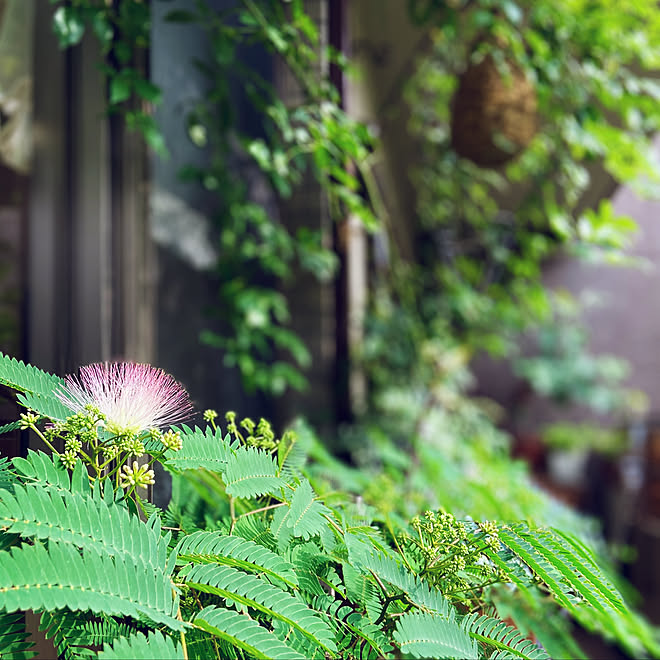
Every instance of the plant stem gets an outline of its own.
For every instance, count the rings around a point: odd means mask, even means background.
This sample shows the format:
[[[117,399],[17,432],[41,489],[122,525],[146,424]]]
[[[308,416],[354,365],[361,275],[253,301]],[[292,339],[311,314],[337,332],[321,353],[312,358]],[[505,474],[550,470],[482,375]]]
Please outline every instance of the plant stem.
[[[255,514],[260,513],[280,507],[286,505],[286,502],[282,502],[273,504],[249,511],[245,513],[241,514],[236,517],[236,520],[240,519],[240,518]]]

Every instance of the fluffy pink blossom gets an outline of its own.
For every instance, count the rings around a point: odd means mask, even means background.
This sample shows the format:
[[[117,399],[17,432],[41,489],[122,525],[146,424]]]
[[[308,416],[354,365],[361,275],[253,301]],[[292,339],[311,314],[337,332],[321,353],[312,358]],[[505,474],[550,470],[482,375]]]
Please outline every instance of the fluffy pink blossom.
[[[121,435],[140,432],[148,429],[165,427],[190,417],[193,408],[186,390],[171,376],[162,370],[146,364],[127,362],[105,362],[81,367],[78,375],[67,375],[63,388],[55,394],[74,413],[84,411],[89,404],[99,409],[105,416],[107,430],[114,434]]]

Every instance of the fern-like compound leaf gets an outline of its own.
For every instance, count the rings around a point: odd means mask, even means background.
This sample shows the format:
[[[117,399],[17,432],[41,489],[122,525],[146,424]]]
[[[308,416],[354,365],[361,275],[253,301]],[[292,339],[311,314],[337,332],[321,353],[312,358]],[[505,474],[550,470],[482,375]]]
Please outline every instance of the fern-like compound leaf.
[[[282,552],[289,546],[289,542],[293,535],[293,526],[288,523],[291,517],[291,511],[290,506],[284,506],[277,509],[273,516],[269,530],[272,536],[276,539],[278,550]]]
[[[23,423],[19,420],[16,421],[12,422],[0,426],[0,435],[13,431],[20,429]]]
[[[495,649],[489,658],[521,658],[525,660],[549,660],[549,656],[546,651],[531,640],[523,636],[518,630],[499,619],[473,613],[464,619],[462,623],[472,638]]]
[[[380,627],[375,625],[359,612],[342,600],[335,600],[326,593],[322,596],[314,599],[313,605],[317,610],[322,611],[330,617],[330,621],[336,632],[336,638],[343,640],[339,643],[340,651],[349,646],[353,648],[353,654],[364,660],[387,657],[393,649],[392,644]]]
[[[158,521],[152,518],[152,525],[146,524],[119,505],[72,492],[39,485],[16,486],[13,492],[0,490],[0,527],[11,533],[23,536],[64,542],[99,555],[119,557],[124,561],[132,563],[143,570],[164,575],[167,558],[167,539],[161,536]]]
[[[228,536],[220,532],[199,531],[184,537],[177,547],[176,551],[180,558],[200,563],[213,563],[226,565],[252,572],[256,572],[295,588],[298,582],[294,566],[281,556],[258,544],[237,536]]]
[[[622,595],[608,577],[598,565],[596,559],[586,546],[570,535],[554,529],[543,532],[549,546],[555,550],[557,555],[571,568],[574,575],[581,577],[580,586],[593,593],[599,603],[599,607],[603,606],[607,609],[612,609],[624,615],[628,610]]]
[[[65,467],[61,464],[57,458],[48,455],[41,451],[36,451],[28,450],[28,454],[26,458],[16,457],[12,459],[13,466],[21,475],[31,481],[36,481],[55,486],[59,488],[69,490],[71,487],[71,482],[69,474]]]
[[[51,640],[57,652],[58,657],[64,660],[79,660],[96,657],[96,653],[87,647],[94,646],[101,646],[104,641],[113,641],[122,634],[130,634],[131,630],[127,624],[117,624],[112,618],[104,617],[103,624],[99,624],[88,620],[90,616],[89,612],[73,611],[42,612],[39,630],[44,632],[46,638]],[[103,625],[103,637],[88,632],[88,627],[92,624]]]
[[[312,610],[300,599],[260,578],[228,566],[206,564],[193,566],[185,578],[188,585],[200,591],[217,595],[244,606],[251,607],[281,620],[297,629],[314,643],[332,654],[337,650],[334,642],[332,632],[327,623]]]
[[[17,400],[26,407],[40,414],[55,420],[64,420],[73,412],[64,406],[54,393],[64,385],[64,379],[17,360],[0,352],[0,383],[17,391]],[[10,429],[12,425],[7,425],[0,430],[3,433]]]
[[[558,616],[555,604],[539,596],[531,606],[525,599],[521,599],[519,590],[496,587],[493,593],[493,599],[498,617],[513,621],[517,629],[523,634],[528,634],[533,631],[534,635],[551,658],[571,658],[577,660],[587,660],[587,656],[577,643],[572,634],[572,622],[566,617]]]
[[[241,447],[236,448],[228,458],[225,472],[223,476],[227,493],[234,497],[251,498],[270,493],[275,493],[287,483],[281,477],[277,476],[278,469],[275,461],[271,455],[262,450],[252,447]]]
[[[418,658],[448,658],[479,659],[478,647],[465,630],[457,622],[448,620],[429,613],[417,612],[410,612],[398,618],[394,634],[394,639],[403,653]]]
[[[30,635],[26,630],[22,615],[14,613],[0,613],[0,658],[4,659],[19,660],[28,660],[36,656],[36,652],[31,650],[35,643],[29,639]]]
[[[28,392],[19,392],[17,395],[17,401],[27,408],[37,413],[50,419],[62,421],[74,414],[72,410],[68,408],[56,397]]]
[[[31,393],[46,397],[52,397],[54,391],[64,384],[64,380],[58,376],[51,374],[31,365],[27,365],[23,362],[15,359],[0,352],[0,383],[1,383],[17,391]]]
[[[245,651],[253,658],[279,660],[305,660],[305,657],[296,651],[254,620],[244,615],[231,610],[211,606],[205,608],[198,613],[193,622],[194,625],[216,636]]]
[[[121,637],[111,644],[105,643],[103,649],[98,655],[99,660],[134,660],[138,657],[142,660],[184,660],[184,654],[181,646],[176,644],[171,638],[153,630],[147,637],[141,633],[137,633],[129,637]]]
[[[0,609],[10,612],[21,610],[54,610],[59,609],[84,610],[139,619],[146,617],[154,622],[164,624],[175,630],[180,630],[184,625],[173,616],[177,603],[173,596],[172,584],[168,577],[153,571],[145,571],[142,564],[119,556],[111,557],[91,551],[81,553],[71,545],[50,541],[47,549],[41,544],[12,547],[10,551],[0,551]]]
[[[290,509],[290,513],[287,519],[287,525],[292,528],[293,535],[297,537],[301,537],[306,540],[320,533],[322,529],[329,524],[324,516],[332,514],[329,509],[316,499],[310,483],[304,478],[296,488],[291,499]]]
[[[219,473],[224,472],[231,446],[228,434],[223,438],[220,428],[214,431],[211,427],[207,427],[203,430],[197,427],[191,429],[184,424],[179,429],[181,433],[182,447],[178,452],[168,451],[165,466],[174,470],[186,470],[205,469]]]
[[[528,566],[531,570],[550,590],[559,605],[569,610],[574,610],[578,599],[564,580],[564,576],[557,567],[558,561],[549,561],[541,540],[535,540],[533,535],[527,534],[523,537],[511,528],[500,529],[500,539],[508,548]]]
[[[449,602],[441,592],[433,588],[427,583],[420,579],[394,558],[381,553],[363,554],[356,564],[362,570],[366,570],[376,575],[382,582],[386,582],[395,586],[406,594],[411,603],[428,612],[453,622],[455,618],[455,611]]]
[[[625,608],[622,597],[594,562],[586,554],[581,555],[578,549],[551,530],[531,530],[524,525],[518,525],[500,530],[500,539],[519,557],[529,566],[532,570],[550,589],[560,605],[574,611],[576,606],[580,601],[585,601],[601,613],[624,612]]]
[[[17,481],[17,477],[12,469],[12,465],[7,457],[0,458],[0,490],[12,490]]]

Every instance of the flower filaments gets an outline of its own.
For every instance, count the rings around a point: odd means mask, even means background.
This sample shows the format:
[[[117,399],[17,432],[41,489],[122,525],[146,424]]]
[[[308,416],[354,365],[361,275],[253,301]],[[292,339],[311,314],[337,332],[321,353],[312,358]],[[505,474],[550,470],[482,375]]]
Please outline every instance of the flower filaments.
[[[185,389],[171,376],[162,370],[145,364],[129,362],[94,363],[81,368],[78,375],[66,376],[64,387],[55,393],[65,406],[76,413],[85,411],[86,407],[93,406],[104,416],[106,431],[119,436],[135,436],[148,429],[164,427],[189,417],[192,412],[192,405]]]

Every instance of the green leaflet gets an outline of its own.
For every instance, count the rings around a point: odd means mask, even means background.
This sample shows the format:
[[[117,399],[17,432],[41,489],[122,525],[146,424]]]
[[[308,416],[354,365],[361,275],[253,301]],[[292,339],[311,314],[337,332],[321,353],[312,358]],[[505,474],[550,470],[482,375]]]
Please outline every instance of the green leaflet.
[[[292,527],[288,523],[290,516],[290,506],[284,506],[276,509],[272,519],[269,531],[277,541],[277,546],[279,551],[282,552],[286,549],[293,534]]]
[[[145,616],[155,622],[164,624],[175,630],[180,630],[184,625],[173,616],[178,602],[173,598],[172,583],[168,577],[154,571],[145,571],[142,564],[118,556],[113,558],[90,551],[81,553],[71,545],[50,541],[47,551],[42,544],[24,545],[0,552],[0,608],[8,612],[19,610],[62,609],[83,610],[138,619]]]
[[[52,612],[42,612],[39,626],[39,630],[43,631],[47,639],[51,639],[58,656],[66,660],[77,660],[81,658],[96,658],[95,652],[85,647],[88,646],[100,646],[106,641],[110,642],[122,635],[128,635],[133,630],[125,623],[119,624],[109,617],[103,617],[101,622],[89,621],[90,615],[88,611],[79,611],[73,612],[67,610]]]
[[[72,484],[70,474],[57,458],[51,456],[41,451],[36,451],[28,450],[27,458],[15,457],[12,460],[14,467],[23,477],[28,477],[27,481],[34,480],[55,486],[59,488],[67,490],[71,489]],[[80,488],[89,492],[89,480],[85,477],[85,484]],[[81,487],[79,478],[73,483]],[[75,474],[78,477],[80,470]]]
[[[569,535],[548,529],[531,529],[523,524],[500,529],[500,538],[513,553],[522,560],[543,583],[549,588],[557,603],[566,609],[588,630],[599,630],[606,638],[615,639],[634,656],[651,650],[660,652],[655,633],[632,611],[626,606],[622,596],[604,572],[597,566],[591,553],[580,543]],[[533,605],[533,595],[520,580],[508,570],[512,580],[518,584],[529,602]],[[499,556],[489,553],[497,565],[505,570],[511,569]]]
[[[307,540],[328,530],[328,521],[325,516],[332,516],[331,511],[317,499],[308,480],[303,479],[294,490],[290,503],[276,510],[272,518],[270,530],[272,534],[277,540],[280,552],[286,548],[292,536]]]
[[[368,619],[373,622],[379,617],[382,609],[381,591],[370,573],[366,573],[359,571],[346,561],[342,566],[342,572],[347,596],[352,600],[362,604],[366,612]]]
[[[308,480],[304,479],[299,483],[294,492],[291,500],[289,516],[287,518],[287,525],[292,528],[293,535],[297,537],[301,537],[306,540],[319,533],[328,523],[324,516],[331,515],[331,511],[317,499]]]
[[[281,477],[277,476],[277,464],[271,455],[257,448],[240,446],[228,457],[226,470],[223,476],[227,493],[233,497],[250,498],[278,491],[287,484]]]
[[[299,583],[300,590],[308,595],[317,596],[321,596],[326,593],[319,579],[325,579],[329,571],[329,567],[332,562],[332,558],[326,554],[320,551],[316,543],[309,541],[309,542],[296,544],[286,550],[287,555],[295,568]]]
[[[214,563],[227,565],[253,572],[258,572],[295,588],[298,582],[294,566],[287,560],[261,545],[237,536],[229,536],[220,532],[199,531],[184,537],[175,550],[180,558],[198,563]]]
[[[477,646],[464,629],[454,621],[450,621],[432,614],[417,612],[410,612],[398,618],[394,634],[394,638],[403,653],[409,653],[417,658],[444,658],[479,659]]]
[[[512,529],[503,527],[500,531],[500,539],[509,548],[524,562],[528,565],[532,572],[546,584],[561,607],[574,611],[576,597],[564,581],[564,577],[558,569],[559,561],[549,562],[546,554],[545,549],[540,541],[535,541],[532,535],[521,536]],[[486,550],[486,554],[492,554]]]
[[[36,367],[17,360],[0,352],[0,383],[19,391],[49,398],[53,398],[53,392],[58,388],[63,385],[64,380],[58,376],[46,372]]]
[[[380,580],[390,583],[406,593],[410,601],[419,607],[451,622],[455,619],[455,611],[445,596],[439,591],[431,587],[406,568],[394,558],[381,553],[365,554],[353,563],[364,571],[368,571],[378,576]]]
[[[0,490],[11,490],[17,481],[16,476],[12,470],[12,467],[7,457],[2,457],[0,460]]]
[[[585,587],[590,587],[597,596],[598,600],[620,613],[626,613],[628,609],[619,591],[597,564],[594,556],[582,543],[570,535],[555,529],[542,533],[547,538],[549,546],[555,549],[557,554],[582,578]]]
[[[19,392],[16,399],[27,408],[53,420],[58,420],[63,421],[75,413],[68,408],[55,396],[38,394],[31,392]]]
[[[572,636],[572,620],[558,615],[555,604],[546,599],[538,598],[531,605],[525,600],[519,597],[520,591],[496,586],[493,591],[493,600],[497,614],[500,618],[513,620],[518,630],[523,634],[530,634],[532,631],[551,658],[571,658],[577,660],[586,660],[587,657]]]
[[[363,615],[341,600],[335,600],[326,593],[322,597],[315,598],[313,602],[315,609],[325,612],[330,617],[330,621],[336,632],[336,639],[341,640],[338,644],[341,652],[345,647],[352,646],[355,639],[359,639],[360,657],[365,658],[385,658],[392,650],[392,645],[382,630],[371,622]]]
[[[193,625],[197,626],[208,632],[229,642],[233,645],[244,650],[255,658],[279,660],[304,660],[305,656],[301,655],[276,637],[269,631],[260,625],[253,619],[231,610],[209,606],[200,611],[193,621]]]
[[[182,448],[177,452],[170,451],[166,453],[167,459],[164,465],[172,470],[190,470],[203,468],[215,472],[224,472],[229,452],[231,447],[228,435],[223,438],[221,429],[213,430],[210,426],[203,430],[197,427],[193,430],[183,424],[180,428],[182,443]]]
[[[463,627],[467,630],[472,638],[495,648],[495,655],[490,657],[509,657],[513,656],[529,660],[550,660],[550,657],[544,649],[539,647],[532,641],[523,636],[520,631],[499,619],[473,613],[465,618],[462,623]]]
[[[22,614],[0,613],[0,658],[5,658],[13,660],[28,660],[37,654],[30,649],[35,645],[33,641],[29,640],[30,634],[26,631]]]
[[[296,628],[313,642],[328,652],[334,653],[336,648],[331,631],[326,622],[321,618],[302,601],[285,591],[259,578],[230,567],[213,564],[194,565],[185,577],[187,584],[193,588],[220,596],[242,605],[252,607],[281,620]]]
[[[114,556],[148,570],[165,575],[168,537],[161,538],[159,520],[156,516],[146,524],[136,517],[129,514],[128,510],[118,505],[65,490],[58,490],[40,485],[16,486],[13,492],[0,491],[0,524],[6,531],[28,537],[61,541],[101,555]]]
[[[16,420],[18,421],[8,423],[0,426],[0,435],[16,430],[20,429],[22,425],[22,420]]]
[[[524,525],[500,529],[500,539],[532,569],[535,574],[548,586],[559,603],[571,611],[575,611],[576,601],[584,600],[597,610],[605,614],[625,611],[622,597],[606,577],[588,556],[578,554],[577,549],[570,546],[551,530],[531,530]]]
[[[182,647],[176,644],[173,639],[158,632],[150,632],[148,637],[141,633],[137,633],[129,637],[120,638],[112,644],[105,643],[103,649],[98,655],[99,660],[134,660],[138,658],[142,660],[184,660]]]
[[[22,405],[40,414],[55,420],[63,420],[72,414],[72,411],[61,403],[54,393],[63,386],[64,380],[58,376],[48,373],[37,368],[0,353],[0,383],[18,391],[17,399]],[[0,432],[6,432],[13,425],[8,425],[0,429]]]

